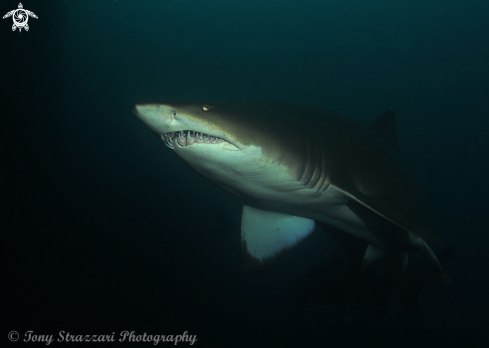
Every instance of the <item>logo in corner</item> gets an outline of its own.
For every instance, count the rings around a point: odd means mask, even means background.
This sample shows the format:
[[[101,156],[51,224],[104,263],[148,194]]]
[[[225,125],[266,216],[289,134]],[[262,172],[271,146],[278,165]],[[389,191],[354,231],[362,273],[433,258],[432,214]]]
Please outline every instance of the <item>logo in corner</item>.
[[[3,16],[3,19],[7,18],[11,16],[12,16],[13,20],[12,32],[13,31],[15,31],[18,27],[20,33],[23,28],[27,31],[29,30],[28,21],[28,16],[38,19],[37,15],[30,11],[23,9],[23,7],[22,3],[19,3],[18,8],[9,12]]]

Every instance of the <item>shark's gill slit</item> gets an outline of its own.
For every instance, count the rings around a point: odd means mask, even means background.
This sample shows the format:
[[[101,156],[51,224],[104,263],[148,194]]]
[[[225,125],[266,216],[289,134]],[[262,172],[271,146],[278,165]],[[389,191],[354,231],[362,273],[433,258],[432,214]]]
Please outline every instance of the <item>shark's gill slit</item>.
[[[175,147],[175,143],[178,143],[179,146],[184,147],[195,144],[196,143],[215,144],[223,142],[227,142],[224,139],[199,132],[187,130],[181,130],[183,131],[165,133],[160,136],[162,140],[169,148],[174,149]]]

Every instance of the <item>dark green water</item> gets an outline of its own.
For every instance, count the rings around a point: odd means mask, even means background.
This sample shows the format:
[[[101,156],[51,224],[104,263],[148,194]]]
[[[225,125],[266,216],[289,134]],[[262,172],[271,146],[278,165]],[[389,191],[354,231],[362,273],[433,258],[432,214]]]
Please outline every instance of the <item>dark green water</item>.
[[[3,19],[0,28],[2,82],[0,122],[0,220],[3,273],[5,333],[1,340],[7,344],[9,331],[18,330],[22,342],[26,331],[58,337],[60,330],[76,334],[120,334],[123,330],[152,335],[198,335],[194,346],[253,347],[319,346],[330,347],[387,347],[480,346],[487,340],[488,243],[489,147],[489,26],[487,1],[356,0],[336,1],[297,0],[199,1],[174,0],[148,1],[45,1],[31,0],[22,4],[40,18],[29,18],[29,31],[12,31],[12,18]],[[432,282],[420,295],[421,317],[392,302],[388,316],[380,316],[365,305],[344,306],[318,302],[311,303],[299,319],[295,318],[294,290],[311,267],[330,258],[337,245],[320,229],[271,269],[257,276],[243,272],[239,227],[242,201],[223,192],[189,169],[131,114],[131,105],[137,101],[161,98],[228,100],[263,99],[285,101],[323,107],[366,122],[391,109],[396,111],[400,149],[419,177],[430,202],[430,222],[447,244],[456,246],[457,262],[446,269],[450,283]],[[17,1],[4,0],[0,5],[3,14],[17,8]],[[125,343],[131,346],[153,343]],[[53,347],[68,343],[52,342]]]

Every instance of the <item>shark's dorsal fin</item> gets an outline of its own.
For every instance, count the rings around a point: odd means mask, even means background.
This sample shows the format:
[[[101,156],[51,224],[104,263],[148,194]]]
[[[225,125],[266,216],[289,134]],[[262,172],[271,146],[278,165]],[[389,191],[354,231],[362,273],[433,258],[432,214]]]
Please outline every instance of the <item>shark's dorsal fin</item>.
[[[395,111],[388,111],[380,116],[368,124],[372,127],[395,147],[397,151],[400,151],[397,139],[397,135],[395,121]]]
[[[269,266],[276,262],[278,258],[288,251],[312,232],[315,226],[315,221],[300,217],[262,210],[244,205],[242,214],[241,233],[242,248],[246,258],[246,269],[254,274],[263,271]]]

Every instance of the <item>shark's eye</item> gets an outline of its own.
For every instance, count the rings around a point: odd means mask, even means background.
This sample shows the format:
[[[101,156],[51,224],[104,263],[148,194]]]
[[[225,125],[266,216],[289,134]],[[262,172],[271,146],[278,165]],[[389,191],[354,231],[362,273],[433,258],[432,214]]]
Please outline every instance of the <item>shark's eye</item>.
[[[176,112],[172,112],[174,113],[171,115],[176,116]]]
[[[213,106],[205,105],[202,107],[202,110],[206,112],[209,111],[214,108]]]

